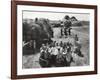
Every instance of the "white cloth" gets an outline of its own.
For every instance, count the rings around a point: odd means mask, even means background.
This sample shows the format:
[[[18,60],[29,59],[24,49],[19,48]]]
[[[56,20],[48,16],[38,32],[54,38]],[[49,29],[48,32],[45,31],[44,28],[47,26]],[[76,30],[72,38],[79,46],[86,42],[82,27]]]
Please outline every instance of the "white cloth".
[[[52,53],[50,54],[57,55],[58,53],[58,49],[55,47],[56,48],[52,47]]]
[[[51,53],[52,53],[52,49],[50,48],[48,48],[48,52]]]

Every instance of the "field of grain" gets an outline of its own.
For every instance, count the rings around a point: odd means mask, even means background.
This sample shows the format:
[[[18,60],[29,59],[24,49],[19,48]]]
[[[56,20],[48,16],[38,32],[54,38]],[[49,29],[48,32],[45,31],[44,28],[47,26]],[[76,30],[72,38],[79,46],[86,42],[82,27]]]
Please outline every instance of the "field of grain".
[[[84,26],[80,27],[72,27],[72,32],[71,36],[70,36],[67,38],[61,37],[63,38],[59,38],[61,34],[60,33],[60,28],[53,28],[54,34],[54,38],[51,39],[54,40],[58,42],[61,41],[66,42],[70,40],[70,42],[72,42],[73,44],[74,40],[73,39],[75,34],[77,34],[82,45],[82,46],[81,50],[83,55],[85,56],[82,58],[79,57],[77,61],[78,62],[71,63],[71,66],[78,66],[89,65],[89,26]],[[22,62],[23,62],[22,67],[25,68],[40,68],[39,62],[39,58],[40,54],[39,52],[35,54],[25,55],[23,55]],[[78,61],[79,59],[79,63]]]

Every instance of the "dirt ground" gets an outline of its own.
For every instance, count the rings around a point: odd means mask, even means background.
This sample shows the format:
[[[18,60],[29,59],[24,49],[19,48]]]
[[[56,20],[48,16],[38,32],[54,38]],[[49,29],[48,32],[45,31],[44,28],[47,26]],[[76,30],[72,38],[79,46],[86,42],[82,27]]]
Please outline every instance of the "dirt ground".
[[[57,42],[61,41],[66,42],[70,40],[70,42],[74,43],[72,42],[74,42],[73,38],[76,33],[79,37],[80,43],[81,41],[82,46],[81,50],[83,55],[85,56],[82,58],[79,57],[78,62],[77,60],[77,64],[76,62],[72,63],[71,62],[71,66],[80,66],[81,64],[81,66],[85,65],[89,65],[89,27],[87,26],[83,26],[81,27],[72,27],[72,32],[71,36],[67,37],[69,38],[66,38],[62,37],[64,38],[59,38],[60,36],[60,28],[53,28],[54,32],[54,36],[53,40],[57,41]],[[37,54],[25,55],[23,56],[22,61],[23,64],[22,65],[23,68],[40,68],[41,66],[39,64],[39,59],[40,53],[35,53]],[[80,65],[80,60],[82,62]]]

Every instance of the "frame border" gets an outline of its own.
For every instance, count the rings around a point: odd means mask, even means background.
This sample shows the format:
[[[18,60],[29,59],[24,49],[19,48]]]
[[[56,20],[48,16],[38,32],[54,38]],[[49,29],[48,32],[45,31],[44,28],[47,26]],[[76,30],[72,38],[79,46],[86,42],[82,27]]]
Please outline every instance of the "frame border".
[[[41,2],[25,1],[17,1],[13,0],[15,1],[11,1],[11,79],[19,79],[34,78],[38,78],[49,77],[53,77],[68,76],[83,75],[97,74],[97,6],[95,5],[86,5],[76,4],[72,4],[56,3]],[[94,58],[94,71],[88,71],[80,72],[76,72],[60,73],[55,73],[41,74],[21,75],[17,75],[17,5],[29,5],[33,6],[31,5],[38,6],[42,6],[57,7],[62,7],[73,8],[77,8],[90,9],[94,9],[94,33],[95,31],[94,35],[95,39],[94,40],[94,55],[95,53]]]

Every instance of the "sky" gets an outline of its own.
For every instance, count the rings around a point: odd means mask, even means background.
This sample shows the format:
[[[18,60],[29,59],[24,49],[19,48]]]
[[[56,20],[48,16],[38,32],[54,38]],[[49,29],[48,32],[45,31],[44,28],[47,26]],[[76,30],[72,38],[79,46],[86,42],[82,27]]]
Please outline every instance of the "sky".
[[[23,19],[28,19],[26,18],[31,19],[35,19],[36,17],[39,18],[45,18],[51,20],[62,20],[63,19],[65,15],[69,15],[69,17],[75,16],[77,19],[83,21],[81,20],[88,21],[89,21],[89,17],[90,15],[89,14],[79,13],[69,13],[65,12],[67,13],[54,12],[45,12],[41,11],[43,12],[37,11],[23,11]]]

